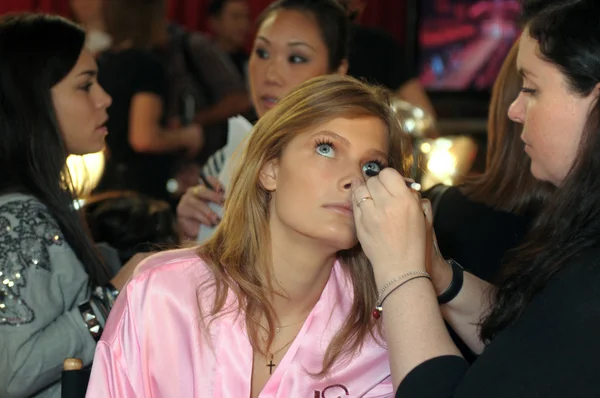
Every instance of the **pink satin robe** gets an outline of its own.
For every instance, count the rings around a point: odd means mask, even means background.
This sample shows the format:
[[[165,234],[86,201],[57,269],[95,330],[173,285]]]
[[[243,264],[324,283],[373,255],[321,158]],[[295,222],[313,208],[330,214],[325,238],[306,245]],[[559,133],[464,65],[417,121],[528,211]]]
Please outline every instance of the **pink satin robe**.
[[[122,398],[145,397],[183,398],[187,397],[250,398],[253,351],[248,339],[243,317],[232,314],[218,318],[211,326],[209,337],[201,331],[197,295],[204,308],[208,309],[213,297],[210,289],[199,289],[200,284],[211,276],[203,261],[191,250],[185,249],[154,255],[142,263],[113,308],[95,355],[87,398],[118,397]],[[336,263],[320,299],[309,315],[298,335],[276,368],[258,397],[267,398],[394,397],[387,352],[370,337],[364,344],[361,352],[348,361],[335,367],[326,379],[316,379],[309,374],[320,370],[325,351],[335,331],[339,329],[351,306],[352,288],[339,263]],[[235,303],[231,293],[227,303]],[[259,362],[256,366],[267,366]]]

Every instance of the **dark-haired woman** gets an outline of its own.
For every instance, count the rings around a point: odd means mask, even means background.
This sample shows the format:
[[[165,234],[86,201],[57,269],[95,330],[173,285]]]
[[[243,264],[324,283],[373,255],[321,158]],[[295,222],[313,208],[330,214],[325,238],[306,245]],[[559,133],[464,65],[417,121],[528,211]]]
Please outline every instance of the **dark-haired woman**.
[[[107,108],[111,105],[111,97],[96,83],[97,66],[91,53],[84,49],[85,33],[78,27],[62,18],[35,14],[4,16],[0,21],[0,169],[0,301],[0,397],[60,397],[59,379],[65,357],[77,357],[89,364],[113,298],[124,284],[133,267],[128,265],[114,277],[104,266],[87,236],[85,228],[73,207],[75,195],[66,167],[67,156],[97,152],[103,148],[106,135]]]
[[[361,245],[372,262],[378,286],[384,288],[376,312],[385,327],[397,397],[600,397],[600,380],[597,376],[597,359],[600,355],[600,296],[597,289],[600,284],[600,160],[600,116],[600,27],[596,22],[600,16],[600,2],[593,0],[523,0],[523,9],[528,22],[519,44],[517,67],[522,77],[522,89],[507,113],[512,120],[523,125],[522,138],[526,155],[531,159],[530,171],[536,179],[549,182],[558,189],[549,197],[514,260],[505,265],[506,275],[496,289],[466,272],[453,262],[447,263],[427,248],[426,227],[417,195],[409,191],[400,176],[389,169],[354,188],[355,216]],[[470,368],[460,356],[443,326],[444,317],[474,351],[481,354]],[[407,272],[427,270],[432,279],[398,277]],[[428,264],[426,253],[433,253],[433,264]]]

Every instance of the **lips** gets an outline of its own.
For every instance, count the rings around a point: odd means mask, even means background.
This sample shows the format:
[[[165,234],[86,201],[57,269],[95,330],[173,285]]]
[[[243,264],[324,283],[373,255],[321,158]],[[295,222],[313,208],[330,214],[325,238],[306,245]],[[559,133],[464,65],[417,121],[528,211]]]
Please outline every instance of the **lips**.
[[[106,128],[106,124],[108,120],[108,119],[109,118],[105,119],[102,123],[97,126],[96,125],[96,129],[101,129]]]
[[[274,96],[266,95],[264,95],[260,97],[261,101],[264,103],[267,108],[271,108],[275,106],[279,102],[279,98]]]
[[[353,214],[353,207],[351,203],[349,202],[338,202],[340,203],[336,203],[328,204],[324,206],[323,207],[327,209],[332,210],[345,215],[352,216]]]

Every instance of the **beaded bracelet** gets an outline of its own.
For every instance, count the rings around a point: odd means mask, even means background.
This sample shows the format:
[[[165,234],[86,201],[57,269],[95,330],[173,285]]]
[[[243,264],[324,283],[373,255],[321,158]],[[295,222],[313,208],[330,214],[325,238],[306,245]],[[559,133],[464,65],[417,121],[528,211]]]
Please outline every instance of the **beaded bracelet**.
[[[377,301],[380,302],[383,296],[387,289],[393,285],[396,282],[400,280],[409,276],[416,275],[421,275],[430,277],[428,273],[424,271],[409,271],[394,278],[384,285],[380,290],[378,294],[378,298]]]
[[[425,278],[431,280],[431,277],[426,272],[423,274],[417,275],[402,282],[397,285],[388,293],[381,299],[377,301],[375,308],[372,313],[373,317],[377,320],[381,317],[383,310],[382,306],[386,298],[390,295],[395,291],[405,284],[411,281],[416,279]]]

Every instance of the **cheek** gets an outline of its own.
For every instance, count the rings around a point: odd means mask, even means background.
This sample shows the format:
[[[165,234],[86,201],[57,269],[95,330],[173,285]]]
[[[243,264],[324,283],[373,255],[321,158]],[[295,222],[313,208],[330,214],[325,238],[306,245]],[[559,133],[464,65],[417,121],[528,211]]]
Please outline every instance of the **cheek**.
[[[297,163],[295,167],[286,168],[286,170],[281,170],[278,179],[278,195],[281,200],[280,204],[291,204],[296,209],[311,207],[323,200],[327,190],[330,190],[333,179],[332,175],[334,172],[332,165],[321,159],[316,160],[312,159],[310,166],[306,166],[307,162]]]
[[[301,73],[293,74],[298,77],[296,79],[296,84],[300,84],[306,81],[316,77],[328,74],[327,68],[325,64],[321,61],[317,63],[307,64],[304,69]]]
[[[257,57],[253,54],[250,58],[248,64],[248,68],[250,87],[252,94],[254,95],[255,88],[257,87],[261,79],[264,79],[264,74],[260,65],[260,61],[255,58]]]

